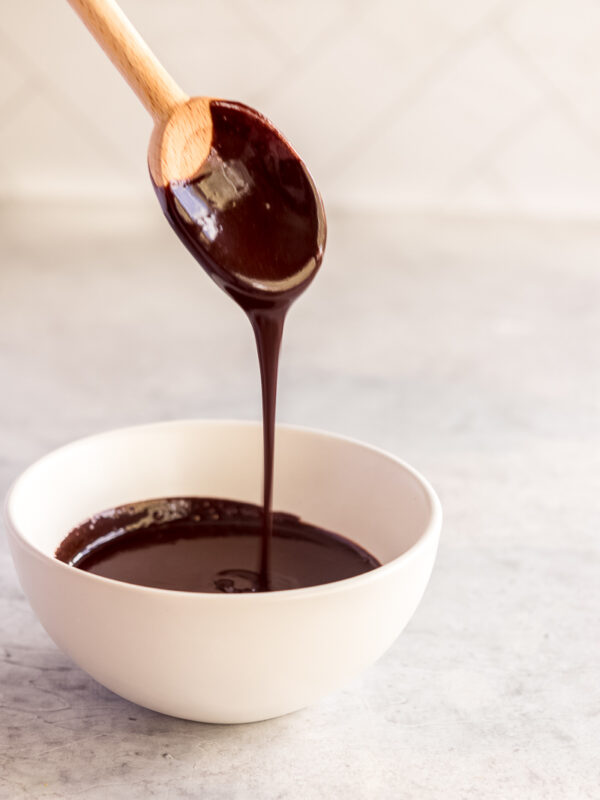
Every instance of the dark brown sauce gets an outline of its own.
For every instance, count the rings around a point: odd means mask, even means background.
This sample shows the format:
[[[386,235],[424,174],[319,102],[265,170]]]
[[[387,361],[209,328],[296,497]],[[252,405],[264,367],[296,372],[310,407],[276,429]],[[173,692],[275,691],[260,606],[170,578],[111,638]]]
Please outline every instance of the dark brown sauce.
[[[263,512],[257,505],[211,498],[173,498],[147,501],[102,512],[73,530],[58,548],[56,555],[60,560],[97,575],[144,586],[194,592],[227,593],[257,592],[263,588],[256,557],[263,534]],[[301,588],[329,583],[358,575],[379,566],[379,562],[362,548],[341,536],[305,523],[291,514],[275,512],[272,516],[272,534],[270,590]]]
[[[311,281],[322,260],[326,236],[326,226],[323,206],[311,176],[301,160],[269,122],[257,112],[239,103],[212,101],[213,136],[210,154],[201,170],[192,180],[155,188],[164,213],[179,238],[207,272],[246,312],[254,331],[260,364],[263,404],[264,467],[263,490],[264,533],[262,543],[260,571],[264,590],[270,589],[271,514],[277,377],[280,345],[286,313],[292,303]]]
[[[238,593],[307,587],[349,578],[379,566],[379,562],[365,550],[341,536],[302,522],[297,516],[272,511],[273,463],[277,377],[280,345],[285,318],[290,305],[310,283],[322,260],[326,234],[323,206],[306,166],[263,116],[241,104],[212,101],[213,137],[209,158],[192,180],[155,188],[165,215],[175,232],[205,270],[245,311],[254,330],[260,363],[263,405],[264,470],[262,507],[230,500],[179,498],[145,501],[101,512],[72,531],[57,549],[57,558],[76,567],[113,579],[149,586],[188,591]]]
[[[322,259],[326,234],[324,210],[314,183],[306,167],[289,145],[264,117],[249,107],[234,102],[212,101],[210,106],[213,125],[213,138],[209,156],[193,180],[172,183],[167,187],[154,185],[162,210],[179,238],[212,278],[247,311],[288,305],[307,287]]]

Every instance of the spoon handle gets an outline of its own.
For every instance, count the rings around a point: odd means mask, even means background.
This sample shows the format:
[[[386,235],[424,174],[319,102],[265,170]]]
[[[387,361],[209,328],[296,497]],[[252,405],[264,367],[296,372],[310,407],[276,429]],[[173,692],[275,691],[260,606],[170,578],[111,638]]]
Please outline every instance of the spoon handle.
[[[174,108],[189,99],[157,59],[148,46],[114,0],[67,0],[112,62],[120,72],[156,122],[169,116]]]

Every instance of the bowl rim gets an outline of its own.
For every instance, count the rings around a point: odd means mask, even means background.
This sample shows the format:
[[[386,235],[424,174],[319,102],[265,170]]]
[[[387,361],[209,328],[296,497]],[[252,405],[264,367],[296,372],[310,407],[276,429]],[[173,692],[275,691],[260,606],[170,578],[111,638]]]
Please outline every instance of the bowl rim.
[[[423,490],[429,506],[429,520],[424,530],[414,544],[397,557],[369,571],[349,578],[315,586],[266,592],[230,594],[186,591],[144,586],[101,576],[81,570],[76,571],[80,578],[114,590],[160,596],[178,597],[187,602],[237,603],[242,602],[265,603],[313,598],[317,596],[334,594],[369,584],[381,579],[413,559],[425,548],[432,544],[436,550],[442,524],[442,510],[440,500],[428,480],[416,469],[387,450],[346,435],[311,427],[286,423],[276,423],[276,430],[287,430],[327,439],[341,441],[372,452],[393,462],[411,475]],[[25,538],[12,517],[11,504],[16,491],[21,483],[44,462],[66,451],[79,448],[94,440],[121,436],[126,433],[141,433],[153,429],[191,425],[203,427],[246,427],[259,428],[263,425],[260,421],[219,418],[186,418],[124,426],[99,432],[73,440],[50,451],[34,461],[20,473],[10,486],[3,503],[3,516],[6,523],[8,537],[47,565],[72,572],[75,568],[45,553]]]

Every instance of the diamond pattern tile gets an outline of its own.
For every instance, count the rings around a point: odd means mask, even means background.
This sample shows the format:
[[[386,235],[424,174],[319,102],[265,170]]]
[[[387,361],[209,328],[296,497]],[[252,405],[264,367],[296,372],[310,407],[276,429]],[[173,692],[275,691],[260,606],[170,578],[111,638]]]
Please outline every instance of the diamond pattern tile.
[[[600,216],[600,154],[580,134],[580,130],[551,106],[515,140],[496,160],[495,168],[502,176],[514,199],[514,206],[519,212],[538,213]]]
[[[399,203],[406,204],[412,198],[419,204],[435,203],[438,198],[445,198],[455,176],[465,172],[494,142],[540,99],[541,91],[531,79],[525,79],[498,38],[493,34],[476,42],[463,53],[460,58],[388,124],[373,128],[372,135],[363,141],[362,157],[357,155],[351,166],[341,168],[336,184],[335,197],[347,197],[351,202],[384,205]]]
[[[524,57],[557,92],[557,105],[561,99],[563,104],[562,114],[574,113],[585,124],[600,135],[600,104],[599,100],[600,70],[599,46],[600,38],[600,4],[594,0],[533,0],[521,4],[507,19],[503,29],[520,48]]]
[[[323,41],[327,47],[329,37],[335,35],[336,29],[344,29],[348,22],[358,10],[352,0],[305,0],[301,2],[281,2],[281,0],[238,0],[238,6],[245,9],[246,18],[255,30],[261,28],[265,38],[270,38],[274,47],[281,52],[298,56],[310,48]]]
[[[372,40],[364,37],[358,27],[354,26],[343,36],[315,55],[301,71],[264,99],[263,106],[266,112],[290,138],[298,151],[302,153],[318,180],[325,178],[328,166],[368,125],[370,119],[387,107],[396,71],[395,59]]]
[[[187,91],[239,99],[258,106],[286,133],[311,167],[327,202],[342,206],[431,207],[500,213],[600,214],[600,105],[597,94],[600,81],[600,4],[595,0],[409,0],[304,0],[235,0],[218,4],[203,0],[122,0],[123,8]],[[66,3],[6,0],[0,20],[0,148],[11,156],[0,160],[0,194],[84,195],[107,194],[147,197],[146,149],[152,122]]]
[[[1,152],[0,157],[0,171],[4,193],[21,197],[34,195],[49,199],[57,195],[79,196],[85,199],[137,196],[138,182],[120,166],[110,153],[103,155],[86,134],[86,130],[74,124],[69,124],[60,108],[45,93],[33,92],[26,103],[13,114],[0,129]],[[151,192],[147,177],[143,188]]]

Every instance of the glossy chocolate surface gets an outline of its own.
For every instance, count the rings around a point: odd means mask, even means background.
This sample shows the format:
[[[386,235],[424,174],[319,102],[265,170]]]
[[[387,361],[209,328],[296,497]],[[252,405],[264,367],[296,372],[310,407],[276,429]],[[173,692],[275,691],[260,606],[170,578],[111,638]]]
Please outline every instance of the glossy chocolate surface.
[[[322,260],[326,233],[323,206],[311,176],[303,163],[285,140],[262,115],[241,103],[213,100],[210,105],[213,127],[213,138],[209,156],[196,175],[187,181],[174,182],[165,187],[154,184],[163,212],[180,239],[215,281],[246,309],[287,304],[310,282]]]
[[[168,498],[137,503],[108,510],[95,516],[72,531],[57,549],[57,558],[76,567],[104,577],[151,587],[195,592],[238,593],[299,588],[328,583],[355,576],[379,566],[379,562],[365,550],[344,537],[305,523],[291,514],[275,512],[272,517],[273,528],[269,587],[264,586],[260,560],[263,520],[262,508],[251,504],[212,498]]]

